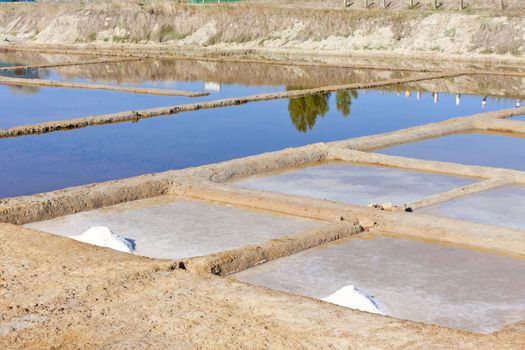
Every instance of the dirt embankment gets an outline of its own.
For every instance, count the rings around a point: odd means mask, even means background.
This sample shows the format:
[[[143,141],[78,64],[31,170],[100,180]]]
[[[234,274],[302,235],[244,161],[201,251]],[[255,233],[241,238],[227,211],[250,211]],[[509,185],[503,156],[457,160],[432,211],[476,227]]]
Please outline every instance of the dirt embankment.
[[[139,3],[128,1],[107,3],[69,4],[0,5],[0,36],[12,41],[39,44],[112,45],[131,44],[142,45],[161,44],[167,47],[191,46],[225,49],[292,50],[322,53],[335,52],[342,54],[351,52],[356,53],[415,55],[472,55],[522,58],[525,54],[525,24],[522,20],[521,10],[511,10],[495,12],[477,12],[473,10],[460,12],[422,10],[414,11],[393,9],[388,11],[373,9],[368,10],[356,9],[352,10],[281,6],[248,3],[244,4],[213,6],[191,6],[162,0]]]
[[[244,0],[252,3],[267,4],[273,4],[285,7],[296,7],[317,8],[328,9],[341,8],[343,5],[343,0]],[[347,0],[347,8],[353,8],[364,9],[366,7],[370,9],[378,8],[382,9],[385,5],[388,10],[396,9],[397,10],[406,10],[410,8],[411,2],[408,0],[378,0],[374,1],[354,0]],[[413,2],[414,6],[411,10],[433,10],[437,4],[439,10],[448,10],[459,11],[459,0],[439,0],[436,2],[433,0],[419,0]],[[463,0],[464,10],[485,10],[492,11],[501,9],[501,0]],[[521,0],[503,0],[504,9],[513,11],[525,9],[525,3]],[[179,0],[179,2],[184,2],[184,0]]]

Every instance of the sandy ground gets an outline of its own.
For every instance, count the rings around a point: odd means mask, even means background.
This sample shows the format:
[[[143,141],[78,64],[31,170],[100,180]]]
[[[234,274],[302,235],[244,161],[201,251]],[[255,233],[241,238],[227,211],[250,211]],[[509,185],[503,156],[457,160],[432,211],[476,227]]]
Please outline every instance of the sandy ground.
[[[272,291],[214,276],[191,273],[176,268],[171,261],[154,260],[120,253],[6,224],[0,224],[0,344],[3,348],[153,348],[206,349],[229,348],[321,349],[374,348],[383,349],[418,348],[525,349],[525,322],[490,335],[482,335],[373,315],[325,304],[315,300]],[[99,4],[88,7],[53,5],[36,10],[29,6],[0,6],[0,36],[18,43],[95,46],[99,47],[132,44],[147,49],[150,44],[159,44],[176,53],[181,46],[231,50],[291,50],[320,54],[337,52],[342,55],[352,52],[392,53],[400,55],[495,55],[500,58],[522,59],[525,28],[520,17],[494,15],[484,19],[478,14],[400,14],[399,18],[364,21],[350,11],[323,13],[323,18],[317,13],[298,13],[292,10],[254,8],[250,11],[206,12],[166,9],[155,11],[133,7],[125,10],[117,4],[107,6]],[[154,191],[160,191],[169,184],[151,184]],[[237,36],[250,26],[256,30],[243,37]],[[414,30],[407,30],[401,23],[408,20]],[[314,37],[310,28],[323,35]],[[133,196],[123,189],[121,196]],[[268,21],[253,21],[267,16]],[[330,27],[326,23],[344,23]],[[191,29],[182,32],[181,25]],[[444,28],[436,34],[435,27]]]
[[[234,5],[208,6],[190,6],[163,0],[140,3],[131,0],[119,2],[97,2],[80,5],[76,4],[0,5],[0,37],[13,43],[94,45],[101,47],[112,45],[138,45],[144,47],[157,44],[177,52],[193,47],[235,50],[265,50],[306,51],[310,54],[327,54],[334,51],[340,54],[360,53],[411,56],[424,54],[431,56],[446,56],[460,55],[522,59],[525,53],[525,28],[522,19],[524,9],[516,9],[518,1],[513,1],[505,11],[494,11],[476,10],[468,0],[466,4],[472,7],[465,11],[451,11],[452,1],[445,1],[444,10],[435,11],[425,10],[412,11],[404,9],[399,0],[392,3],[390,12],[379,9],[365,10],[356,6],[358,2],[348,10],[324,5],[322,9],[316,8],[319,1],[303,6],[305,2],[280,4],[272,3],[256,4],[242,2]],[[490,4],[486,1],[479,4]]]
[[[257,348],[331,349],[356,348],[430,348],[517,349],[525,347],[525,323],[485,336],[433,326],[392,319],[333,306],[310,299],[279,293],[208,275],[195,275],[172,267],[170,261],[157,261],[85,245],[69,239],[2,224],[0,228],[1,253],[0,344],[3,348],[176,348],[180,349]]]
[[[345,0],[254,0],[246,0],[252,3],[261,3],[266,4],[270,3],[274,5],[313,8],[342,8]],[[464,5],[467,9],[474,10],[499,10],[501,6],[500,0],[465,0]],[[408,9],[411,0],[386,0],[385,3],[390,10]],[[439,9],[454,10],[459,10],[459,0],[438,0]],[[434,9],[434,0],[420,0],[413,3],[416,5],[415,10],[425,10]],[[504,0],[505,9],[521,9],[525,7],[524,1],[516,0]],[[365,8],[365,0],[347,0],[348,8]],[[369,8],[383,8],[383,0],[376,0],[374,1],[368,1]]]

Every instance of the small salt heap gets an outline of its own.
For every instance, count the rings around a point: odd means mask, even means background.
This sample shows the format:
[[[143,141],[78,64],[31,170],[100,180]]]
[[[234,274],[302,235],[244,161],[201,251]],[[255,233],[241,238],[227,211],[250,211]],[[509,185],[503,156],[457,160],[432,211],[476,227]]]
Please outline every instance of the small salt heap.
[[[119,235],[112,232],[109,228],[101,226],[96,227],[92,227],[88,230],[82,234],[77,236],[68,236],[70,238],[86,243],[102,247],[110,248],[121,252],[132,253],[134,252],[134,244]]]
[[[348,285],[338,290],[329,296],[322,299],[323,301],[346,307],[359,310],[383,315],[384,314],[381,310],[378,304],[373,297],[367,295],[357,289],[352,285]]]

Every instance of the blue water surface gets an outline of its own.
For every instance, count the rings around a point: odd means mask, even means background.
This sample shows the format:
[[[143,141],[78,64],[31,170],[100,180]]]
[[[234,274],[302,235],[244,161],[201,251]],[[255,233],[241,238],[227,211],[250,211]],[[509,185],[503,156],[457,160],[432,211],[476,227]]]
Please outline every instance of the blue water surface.
[[[455,95],[441,94],[436,104],[430,93],[423,93],[418,101],[415,92],[408,96],[403,92],[386,92],[371,90],[316,96],[291,100],[286,99],[253,103],[239,106],[182,113],[172,116],[154,118],[133,123],[112,124],[68,131],[6,139],[0,139],[0,197],[8,197],[49,191],[72,186],[206,164],[318,142],[326,142],[391,131],[413,126],[479,112],[514,107],[514,101],[487,99],[486,107],[482,109],[480,96],[463,96],[458,107]],[[241,86],[235,93],[246,92]]]

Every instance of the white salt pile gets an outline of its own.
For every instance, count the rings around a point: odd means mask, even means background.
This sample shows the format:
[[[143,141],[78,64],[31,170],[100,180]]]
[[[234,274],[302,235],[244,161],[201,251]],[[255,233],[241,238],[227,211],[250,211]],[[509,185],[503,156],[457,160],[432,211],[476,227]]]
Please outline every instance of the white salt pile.
[[[109,228],[100,226],[98,227],[92,227],[88,230],[82,234],[77,236],[68,236],[70,238],[86,243],[102,247],[107,247],[119,251],[129,253],[134,253],[134,245],[129,241],[119,235],[112,232]]]
[[[348,285],[338,290],[329,296],[322,299],[323,301],[346,307],[359,310],[383,315],[384,314],[381,310],[378,304],[374,299],[374,298],[363,293],[357,289],[352,285]]]

